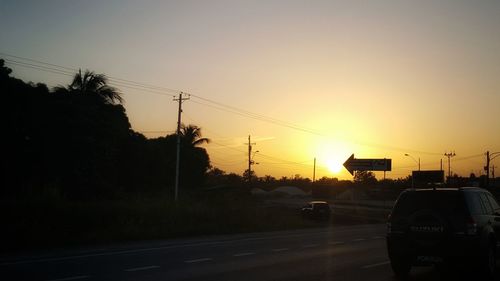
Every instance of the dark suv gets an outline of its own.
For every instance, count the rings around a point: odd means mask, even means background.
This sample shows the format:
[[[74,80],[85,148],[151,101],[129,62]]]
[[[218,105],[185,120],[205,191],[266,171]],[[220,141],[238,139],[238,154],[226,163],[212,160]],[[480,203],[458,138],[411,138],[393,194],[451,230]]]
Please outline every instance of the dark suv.
[[[494,276],[496,264],[496,254],[500,232],[500,206],[490,192],[483,189],[466,187],[462,188],[409,189],[402,192],[396,202],[388,220],[387,246],[392,268],[397,277],[406,277],[413,265],[437,265],[438,267],[456,263],[462,263],[469,266],[473,265],[488,277]]]
[[[329,205],[327,202],[323,201],[311,201],[305,206],[301,208],[301,212],[303,216],[303,217],[312,219],[317,220],[326,220],[330,219],[331,214],[331,210]]]

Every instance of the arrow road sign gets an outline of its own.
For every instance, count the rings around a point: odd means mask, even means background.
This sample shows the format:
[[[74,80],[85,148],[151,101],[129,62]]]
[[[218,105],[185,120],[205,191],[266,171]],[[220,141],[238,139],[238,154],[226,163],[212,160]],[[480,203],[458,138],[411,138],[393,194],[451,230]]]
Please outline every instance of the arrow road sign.
[[[353,153],[343,165],[353,176],[353,171],[391,171],[392,165],[392,159],[355,159]]]

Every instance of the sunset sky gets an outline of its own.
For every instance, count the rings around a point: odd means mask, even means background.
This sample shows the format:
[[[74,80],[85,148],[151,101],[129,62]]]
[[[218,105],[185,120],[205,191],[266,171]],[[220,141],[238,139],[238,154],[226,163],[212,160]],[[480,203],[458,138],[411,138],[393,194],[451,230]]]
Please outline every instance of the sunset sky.
[[[206,146],[213,166],[229,172],[242,173],[246,168],[248,135],[256,142],[254,160],[260,164],[252,166],[258,175],[312,177],[313,159],[317,158],[317,178],[324,176],[351,179],[351,175],[340,166],[352,153],[361,158],[393,158],[393,171],[386,173],[389,178],[405,177],[417,166],[416,162],[420,157],[422,169],[440,169],[440,159],[447,169],[445,152],[456,151],[451,166],[453,172],[463,176],[484,174],[485,151],[500,152],[500,1],[148,1],[0,1],[0,57],[16,61],[27,58],[73,69],[87,69],[113,77],[169,89],[148,89],[124,82],[115,84],[124,94],[125,106],[133,129],[151,137],[173,133],[176,127],[177,107],[171,89],[193,94],[183,105],[183,123],[201,126],[203,135],[213,141]],[[69,84],[71,77],[9,62],[15,76],[27,81],[42,82],[52,86]],[[500,165],[500,157],[491,164]]]

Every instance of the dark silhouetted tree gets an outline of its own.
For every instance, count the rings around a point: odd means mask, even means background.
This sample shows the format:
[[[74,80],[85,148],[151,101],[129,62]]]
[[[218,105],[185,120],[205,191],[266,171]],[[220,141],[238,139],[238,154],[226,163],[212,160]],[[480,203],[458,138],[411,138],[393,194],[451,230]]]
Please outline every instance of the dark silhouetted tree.
[[[85,95],[92,95],[99,99],[104,103],[109,104],[119,104],[123,103],[123,99],[120,92],[115,88],[108,85],[108,81],[107,77],[103,74],[97,74],[88,70],[82,73],[81,68],[78,73],[74,77],[72,83],[65,87],[56,87],[55,92],[64,92],[75,93]]]
[[[362,184],[373,184],[377,182],[377,180],[373,172],[369,171],[357,171],[355,174],[354,178],[354,182]]]
[[[177,136],[173,135],[152,139],[148,139],[131,129],[120,92],[107,84],[106,76],[88,71],[76,73],[71,83],[65,87],[58,87],[51,91],[43,84],[26,83],[9,75],[13,72],[0,59],[0,92],[6,105],[0,113],[0,124],[7,133],[3,138],[5,145],[5,152],[0,159],[4,175],[0,192],[29,196],[48,191],[66,198],[77,199],[113,198],[127,192],[141,193],[162,191],[173,186],[175,173],[176,149]],[[211,165],[206,149],[198,146],[209,141],[201,136],[201,129],[195,125],[184,126],[181,135],[182,144],[181,167],[181,187],[201,187]]]
[[[243,173],[243,178],[248,182],[249,178],[251,183],[256,183],[258,180],[258,178],[254,170],[252,170],[251,169],[250,174],[248,169],[246,169]]]
[[[187,125],[189,126],[182,125],[181,130],[181,138],[184,144],[186,144],[189,146],[195,147],[205,143],[209,144],[208,143],[211,141],[207,138],[202,138],[201,130],[202,129],[197,126],[193,125]]]

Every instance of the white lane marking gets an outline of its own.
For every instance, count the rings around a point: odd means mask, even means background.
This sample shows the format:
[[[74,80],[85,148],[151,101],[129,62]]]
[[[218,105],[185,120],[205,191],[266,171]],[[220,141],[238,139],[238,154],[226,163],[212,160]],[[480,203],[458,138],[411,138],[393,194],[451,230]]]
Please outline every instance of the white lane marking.
[[[317,244],[306,244],[308,245],[303,245],[302,248],[309,248],[316,247],[319,245]]]
[[[284,238],[295,238],[313,235],[334,234],[346,233],[356,231],[373,228],[375,226],[357,226],[355,227],[347,227],[340,230],[332,231],[329,230],[325,231],[319,231],[295,234],[275,235],[271,235],[264,237],[253,237],[237,239],[232,240],[228,239],[210,242],[200,242],[172,245],[126,250],[119,250],[100,253],[86,254],[58,257],[34,258],[23,260],[0,262],[0,266],[34,263],[61,261],[79,259],[92,257],[107,256],[126,254],[132,254],[150,251],[172,249],[192,247],[216,245],[221,245],[240,242],[277,239]]]
[[[391,262],[389,261],[383,261],[385,262],[381,262],[373,264],[363,266],[362,268],[365,269],[376,267],[388,264]]]
[[[192,247],[205,246],[225,244],[239,242],[272,239],[267,237],[261,237],[259,238],[252,238],[224,241],[204,242],[188,244],[174,245],[156,247],[144,248],[128,250],[114,251],[101,253],[89,254],[85,254],[70,256],[61,257],[45,258],[24,260],[18,261],[6,262],[0,263],[1,266],[10,265],[14,265],[32,263],[49,262],[70,260],[93,257],[106,256],[118,255],[125,254],[132,254],[145,252],[157,250],[162,250],[171,249]],[[276,237],[280,237],[285,238],[289,236],[273,236]],[[306,236],[304,235],[292,235],[295,236]]]
[[[232,255],[235,257],[239,257],[246,256],[255,255],[255,253],[253,252],[247,252],[245,253],[239,253]]]
[[[199,258],[201,259],[196,259],[183,261],[186,263],[195,263],[208,261],[212,261],[214,259],[210,258]]]
[[[289,248],[280,248],[276,249],[272,249],[273,252],[280,252],[289,250]]]
[[[380,236],[374,236],[370,238],[373,239],[381,239],[385,237]]]
[[[351,240],[353,242],[357,242],[367,240],[363,238],[360,238]]]
[[[56,279],[51,279],[47,281],[64,281],[77,280],[89,278],[91,276],[83,275],[81,276],[76,276],[64,278]]]
[[[345,242],[341,241],[334,241],[327,243],[330,245],[336,245],[345,244]]]
[[[106,256],[118,255],[123,254],[131,254],[151,251],[158,250],[164,250],[169,249],[189,247],[200,246],[205,246],[221,244],[227,244],[224,242],[207,242],[205,243],[175,245],[157,247],[145,248],[129,250],[125,250],[112,252],[108,252],[92,254],[88,254],[71,256],[61,257],[47,258],[18,261],[0,263],[1,266],[10,265],[14,265],[32,263],[46,262],[61,261],[77,259],[93,257]]]
[[[161,266],[151,265],[153,266],[148,266],[133,268],[123,270],[125,271],[132,272],[136,271],[140,271],[154,269],[158,268]]]

